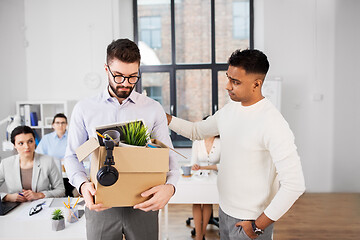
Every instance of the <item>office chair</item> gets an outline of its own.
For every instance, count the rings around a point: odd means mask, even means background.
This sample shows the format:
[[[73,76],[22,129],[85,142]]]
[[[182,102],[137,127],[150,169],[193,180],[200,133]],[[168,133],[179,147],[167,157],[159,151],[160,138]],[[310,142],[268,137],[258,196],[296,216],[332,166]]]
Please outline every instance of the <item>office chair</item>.
[[[213,214],[213,213],[212,211],[208,224],[211,224],[216,226],[219,227],[219,219],[218,217],[214,217]],[[191,222],[192,219],[193,221],[193,217],[189,217],[186,221],[186,225],[189,226]],[[196,231],[194,227],[191,231],[191,235],[194,236],[196,235]]]

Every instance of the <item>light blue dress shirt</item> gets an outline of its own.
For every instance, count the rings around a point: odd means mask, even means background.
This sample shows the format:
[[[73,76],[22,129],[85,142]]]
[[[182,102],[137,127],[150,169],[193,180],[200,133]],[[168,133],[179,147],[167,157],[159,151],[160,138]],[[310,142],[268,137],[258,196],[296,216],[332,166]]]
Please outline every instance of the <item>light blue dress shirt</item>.
[[[66,130],[65,134],[60,138],[58,137],[55,131],[54,132],[44,135],[38,145],[35,151],[40,154],[51,156],[59,160],[57,162],[57,167],[59,168],[60,172],[62,172],[61,163],[61,159],[63,159],[64,158],[67,144],[67,138],[68,134]]]
[[[97,137],[95,128],[103,125],[107,125],[119,122],[138,120],[142,119],[147,127],[149,132],[151,132],[151,137],[159,140],[168,146],[173,148],[168,129],[166,115],[161,105],[156,101],[146,96],[133,91],[127,99],[125,99],[121,105],[115,97],[111,97],[107,89],[96,96],[79,101],[75,106],[72,113],[68,133],[68,143],[65,156],[64,163],[69,181],[74,186],[79,190],[82,183],[88,180],[84,166],[78,161],[75,150],[91,137]],[[179,173],[176,161],[176,156],[174,152],[169,150],[169,170],[166,183],[176,186],[180,174]]]

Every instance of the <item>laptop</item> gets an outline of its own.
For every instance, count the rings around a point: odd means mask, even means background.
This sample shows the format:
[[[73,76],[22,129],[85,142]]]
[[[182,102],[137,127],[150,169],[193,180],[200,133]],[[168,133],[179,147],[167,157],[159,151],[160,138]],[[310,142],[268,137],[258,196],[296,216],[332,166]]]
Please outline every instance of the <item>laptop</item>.
[[[18,202],[4,202],[0,201],[0,216],[1,216],[6,214],[19,205],[21,204]]]

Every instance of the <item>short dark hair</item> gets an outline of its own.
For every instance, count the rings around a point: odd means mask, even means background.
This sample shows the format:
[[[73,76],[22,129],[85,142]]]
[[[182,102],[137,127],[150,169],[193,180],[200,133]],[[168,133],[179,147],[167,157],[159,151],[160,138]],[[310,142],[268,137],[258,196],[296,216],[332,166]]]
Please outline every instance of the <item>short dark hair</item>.
[[[59,113],[55,115],[53,119],[52,124],[54,124],[57,117],[58,118],[65,118],[67,124],[67,118],[63,113]]]
[[[15,128],[11,133],[11,141],[15,146],[15,137],[20,134],[26,134],[31,133],[33,136],[35,140],[35,134],[33,130],[28,126],[19,126]]]
[[[128,63],[132,63],[136,62],[140,64],[141,57],[140,55],[140,51],[137,45],[132,41],[128,39],[119,39],[115,41],[112,41],[112,43],[108,45],[107,50],[107,64],[108,64],[115,58],[123,62]]]
[[[268,71],[269,67],[269,63],[266,55],[262,52],[258,50],[254,49],[250,49],[242,50],[238,49],[232,53],[229,59],[228,58],[228,63],[230,66],[243,68],[246,72],[246,73],[265,74],[265,76]]]

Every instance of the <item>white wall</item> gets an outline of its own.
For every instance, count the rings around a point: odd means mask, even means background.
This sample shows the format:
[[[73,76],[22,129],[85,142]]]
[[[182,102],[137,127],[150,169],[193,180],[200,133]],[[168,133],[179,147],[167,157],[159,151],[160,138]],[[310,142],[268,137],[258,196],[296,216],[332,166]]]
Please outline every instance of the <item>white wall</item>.
[[[270,63],[270,70],[268,75],[281,76],[283,81],[282,90],[282,112],[294,133],[302,162],[308,191],[323,192],[332,191],[333,163],[333,117],[334,53],[334,1],[318,0],[306,0],[302,1],[292,0],[288,1],[278,0],[263,1],[263,27],[261,31],[263,46],[261,46],[268,56]],[[313,99],[322,95],[323,99],[318,102]]]
[[[360,192],[360,153],[359,149],[360,137],[360,107],[359,109],[360,97],[359,93],[360,85],[360,78],[358,73],[360,69],[360,29],[358,25],[360,21],[359,11],[360,9],[360,1],[339,1],[336,2],[336,13],[335,17],[336,21],[335,25],[336,29],[335,36],[335,79],[334,86],[335,90],[334,111],[334,139],[333,152],[334,156],[333,179],[334,191],[355,191]]]
[[[25,10],[25,20],[27,27],[26,35],[29,45],[26,50],[27,54],[28,78],[28,98],[34,100],[44,100],[73,99],[78,100],[90,95],[95,94],[106,87],[107,83],[104,71],[104,66],[106,55],[106,47],[113,39],[119,37],[114,35],[119,33],[119,24],[118,20],[119,8],[118,1],[76,0],[78,1],[68,0],[34,0],[30,1],[26,1]],[[85,82],[85,78],[87,74],[92,74],[98,76],[98,80],[100,84],[96,87]],[[132,18],[126,20],[132,24]],[[117,28],[117,32],[112,30]],[[91,82],[96,82],[97,78]]]
[[[357,24],[360,20],[357,13],[360,9],[359,3],[355,0],[342,1],[338,0],[255,0],[255,47],[261,49],[268,55],[270,62],[269,76],[279,76],[283,78],[282,99],[282,112],[294,132],[306,179],[307,190],[311,192],[354,191],[360,192],[359,186],[360,174],[350,174],[353,169],[360,169],[359,154],[356,150],[360,132],[358,124],[360,117],[358,104],[359,96],[355,93],[359,88],[356,71],[359,67],[359,32]],[[107,46],[111,40],[120,37],[133,38],[132,0],[109,0],[103,1],[87,0],[39,0],[25,1],[24,17],[22,21],[14,17],[19,15],[19,9],[11,6],[13,1],[2,1],[0,6],[6,7],[6,18],[26,23],[26,38],[29,44],[26,50],[26,57],[20,40],[21,34],[11,32],[12,36],[18,36],[17,41],[1,38],[1,49],[10,44],[17,50],[16,59],[11,53],[4,57],[0,56],[0,67],[8,70],[0,72],[2,79],[27,79],[21,88],[6,81],[6,87],[12,92],[22,91],[18,100],[66,100],[79,99],[99,92],[107,85],[103,69]],[[84,76],[93,71],[101,77],[101,85],[95,89],[90,89],[84,82]],[[10,94],[5,93],[5,97],[1,103],[1,108],[10,113],[15,107],[4,103],[14,104]],[[8,69],[13,65],[7,62],[8,57],[28,70],[20,71],[22,78],[13,75],[19,68]],[[0,31],[9,33],[12,28],[4,25],[2,20]],[[189,157],[191,151],[183,150]],[[21,6],[22,1],[16,1]]]
[[[26,44],[24,36],[24,0],[1,0],[0,3],[0,78],[0,121],[10,115],[14,115],[16,106],[15,102],[20,98],[27,99],[27,83],[26,79],[27,71],[25,59],[25,44]],[[6,125],[2,125],[0,128],[0,142],[2,142],[5,138]],[[0,158],[6,157],[12,154],[12,152],[4,152],[0,151]]]
[[[358,56],[360,52],[359,42],[360,31],[357,25],[360,20],[358,13],[360,9],[360,3],[354,0],[350,1],[330,0],[270,0],[255,0],[255,8],[258,15],[254,18],[260,21],[255,26],[256,41],[255,46],[264,50],[270,60],[270,70],[269,75],[281,76],[283,80],[282,107],[282,113],[289,123],[295,135],[299,153],[301,157],[308,191],[313,192],[327,192],[331,191],[340,192],[360,192],[360,177],[357,173],[360,169],[359,153],[356,148],[359,142],[360,129],[358,124],[360,119],[360,111],[358,105],[360,99],[357,93],[360,86],[356,71],[360,66]]]
[[[27,36],[29,43],[27,50],[28,76],[28,81],[29,85],[28,92],[29,99],[36,100],[43,100],[48,99],[55,100],[64,98],[78,99],[90,94],[97,92],[97,90],[89,89],[84,82],[84,78],[87,73],[93,72],[100,75],[105,57],[105,53],[106,43],[112,40],[111,23],[111,14],[105,14],[111,10],[109,2],[89,1],[49,1],[38,0],[34,1],[27,1],[25,10],[26,14],[26,23],[28,27]],[[41,94],[38,93],[41,88]]]

